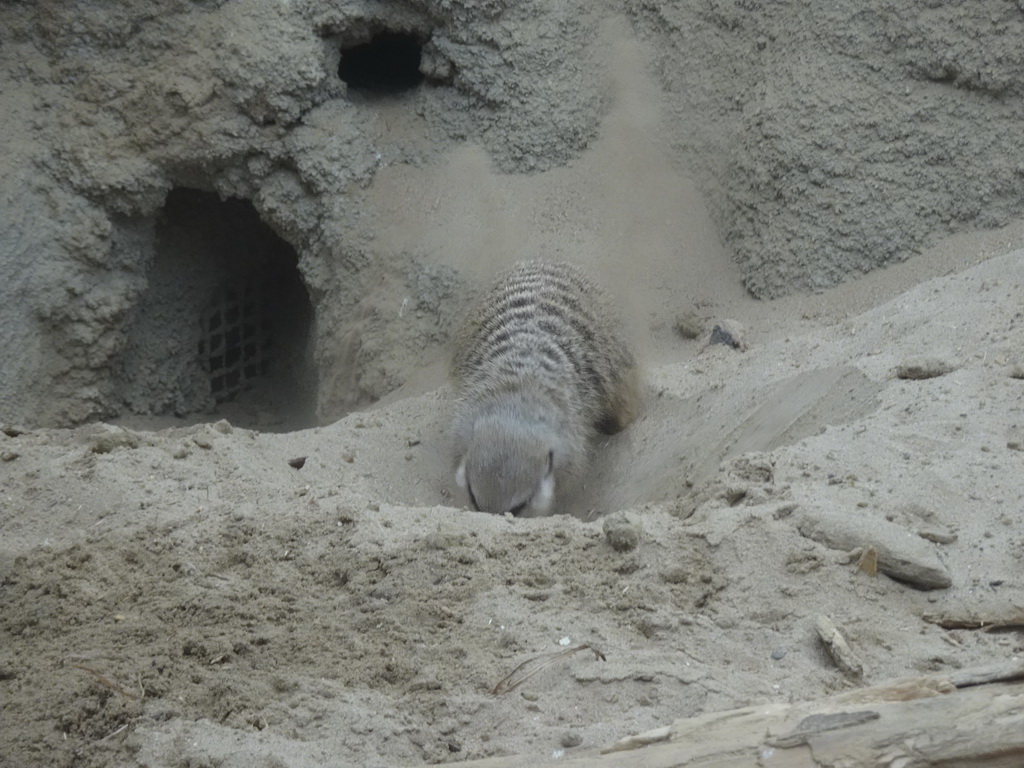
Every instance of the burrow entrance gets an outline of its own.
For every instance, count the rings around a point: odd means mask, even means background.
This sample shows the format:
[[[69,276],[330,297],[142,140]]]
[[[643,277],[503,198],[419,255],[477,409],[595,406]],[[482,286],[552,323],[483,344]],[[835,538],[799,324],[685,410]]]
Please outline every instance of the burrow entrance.
[[[349,87],[366,96],[382,95],[381,96],[396,95],[416,87],[424,81],[424,75],[420,69],[424,36],[414,33],[383,31],[375,34],[368,42],[342,47],[339,68],[339,76]]]
[[[214,193],[180,187],[170,192],[154,227],[154,257],[147,275],[148,287],[135,312],[124,360],[122,395],[131,412],[186,417],[198,414],[221,416],[240,426],[280,432],[314,424],[316,380],[311,354],[313,310],[297,267],[298,253],[267,226],[247,199],[221,199]]]

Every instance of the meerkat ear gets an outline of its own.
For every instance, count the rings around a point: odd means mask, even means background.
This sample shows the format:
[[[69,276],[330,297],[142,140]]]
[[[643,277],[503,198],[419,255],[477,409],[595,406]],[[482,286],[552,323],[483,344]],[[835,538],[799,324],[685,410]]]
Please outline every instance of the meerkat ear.
[[[464,458],[459,464],[455,474],[455,480],[458,486],[463,489],[467,489],[466,470],[466,461]]]

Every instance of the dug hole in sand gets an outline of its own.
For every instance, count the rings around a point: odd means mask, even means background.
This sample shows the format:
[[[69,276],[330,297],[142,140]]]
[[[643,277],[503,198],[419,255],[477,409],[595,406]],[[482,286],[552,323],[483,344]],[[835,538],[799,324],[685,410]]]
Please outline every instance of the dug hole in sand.
[[[399,265],[373,273],[351,333],[314,339],[320,382],[292,381],[306,401],[269,413],[225,404],[214,415],[144,417],[132,411],[166,374],[147,350],[167,315],[156,311],[123,340],[124,359],[142,361],[117,418],[64,429],[12,412],[0,438],[2,623],[0,627],[1,755],[12,765],[260,766],[396,766],[518,755],[524,765],[594,755],[616,740],[686,717],[752,705],[808,700],[890,679],[1021,659],[1024,606],[1024,255],[1022,224],[940,238],[921,254],[834,287],[760,302],[749,295],[752,280],[771,296],[776,283],[723,244],[715,196],[673,160],[679,138],[665,56],[673,49],[650,28],[650,17],[636,8],[631,21],[611,16],[593,24],[599,122],[585,149],[522,174],[499,170],[493,136],[445,143],[416,162],[385,163],[347,193],[359,220],[344,226],[369,262]],[[453,482],[444,340],[455,304],[507,262],[537,254],[584,262],[625,307],[647,370],[648,406],[635,425],[600,445],[576,514],[525,520],[468,512]],[[860,667],[842,671],[823,645],[817,628],[823,615],[837,627]],[[385,101],[380,126],[402,135],[416,118]],[[714,324],[742,333],[742,348],[707,344]],[[697,320],[698,337],[684,340],[675,328],[682,315]],[[206,383],[189,379],[175,391],[184,402]],[[552,662],[509,682],[516,669],[539,658]],[[206,197],[176,202],[199,217]],[[318,323],[332,320],[313,290]]]

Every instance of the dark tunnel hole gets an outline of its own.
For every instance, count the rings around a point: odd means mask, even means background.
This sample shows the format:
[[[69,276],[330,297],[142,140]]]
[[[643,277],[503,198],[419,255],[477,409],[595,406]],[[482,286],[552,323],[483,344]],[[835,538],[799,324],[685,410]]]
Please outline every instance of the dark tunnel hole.
[[[250,201],[236,198],[222,199],[214,193],[188,188],[176,188],[169,193],[156,227],[156,257],[151,270],[147,312],[160,307],[159,317],[166,330],[165,339],[192,339],[178,345],[183,358],[175,363],[179,380],[187,383],[189,391],[173,393],[174,412],[181,417],[209,407],[239,426],[280,432],[312,425],[315,412],[315,374],[311,359],[313,309],[298,267],[298,255],[294,248],[274,232],[262,219]],[[154,325],[149,341],[153,349],[161,349],[159,325]],[[166,328],[169,323],[182,326]]]
[[[338,75],[351,88],[368,95],[394,95],[416,87],[423,82],[424,76],[420,70],[423,37],[414,33],[384,31],[376,34],[369,42],[342,49]]]

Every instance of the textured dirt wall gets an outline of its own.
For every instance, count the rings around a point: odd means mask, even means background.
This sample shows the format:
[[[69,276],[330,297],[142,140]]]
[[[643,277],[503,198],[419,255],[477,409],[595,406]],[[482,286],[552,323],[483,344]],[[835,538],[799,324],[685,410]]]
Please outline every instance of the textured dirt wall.
[[[495,168],[508,173],[540,172],[569,162],[596,137],[607,94],[598,23],[623,9],[594,4],[483,0],[282,4],[268,1],[240,3],[5,4],[0,10],[0,126],[6,171],[0,178],[0,261],[7,277],[0,286],[0,336],[7,360],[0,370],[0,419],[61,425],[123,414],[197,410],[204,393],[185,396],[168,377],[134,378],[125,350],[149,348],[135,337],[158,249],[158,225],[168,191],[183,186],[250,201],[263,221],[294,249],[316,320],[310,343],[316,369],[314,413],[324,422],[379,398],[407,382],[410,371],[440,356],[464,277],[439,266],[438,254],[411,250],[382,261],[372,242],[378,233],[359,193],[389,166],[428,166],[458,142],[483,146]],[[628,2],[629,18],[655,51],[653,65],[664,88],[674,162],[694,173],[748,290],[759,298],[817,289],[906,257],[948,233],[1003,224],[1021,214],[1024,186],[1022,87],[1024,14],[1018,5],[991,0],[953,4],[872,2],[849,7],[809,0],[771,4],[740,2],[682,3]],[[410,33],[421,39],[424,84],[391,101],[361,97],[338,78],[340,52],[384,30]],[[415,297],[419,321],[395,324],[394,293]],[[158,354],[182,357],[179,379],[196,380],[189,345]]]
[[[564,53],[583,48],[589,20],[569,3],[558,7],[482,2],[351,3],[133,3],[75,6],[45,3],[5,5],[0,12],[5,163],[0,258],[10,276],[0,289],[0,335],[13,363],[0,370],[0,417],[23,422],[70,423],[123,412],[116,374],[154,256],[153,229],[166,195],[173,187],[190,187],[251,201],[265,222],[294,247],[317,315],[316,356],[323,382],[345,381],[344,389],[321,393],[324,419],[397,385],[393,372],[369,370],[374,344],[345,358],[337,339],[373,335],[374,310],[356,307],[389,270],[415,283],[422,271],[408,265],[371,265],[347,191],[369,183],[377,169],[394,162],[421,163],[453,138],[480,140],[503,168],[542,168],[564,161],[592,136],[601,104],[596,85],[583,76],[587,58]],[[341,48],[367,41],[383,28],[422,36],[427,85],[404,97],[399,118],[419,120],[413,141],[379,142],[380,110],[372,101],[349,98],[337,72]],[[41,396],[39,381],[55,382]],[[154,402],[167,401],[167,393],[155,393]]]
[[[943,3],[874,1],[847,5],[809,0],[766,4],[741,0],[685,3],[642,0],[628,4],[639,28],[658,50],[658,69],[674,119],[678,154],[701,176],[715,216],[753,294],[762,298],[821,288],[905,258],[953,231],[1002,225],[1021,215],[1024,187],[1024,52],[1018,44],[1024,33],[1024,10],[1019,3],[992,1]]]

